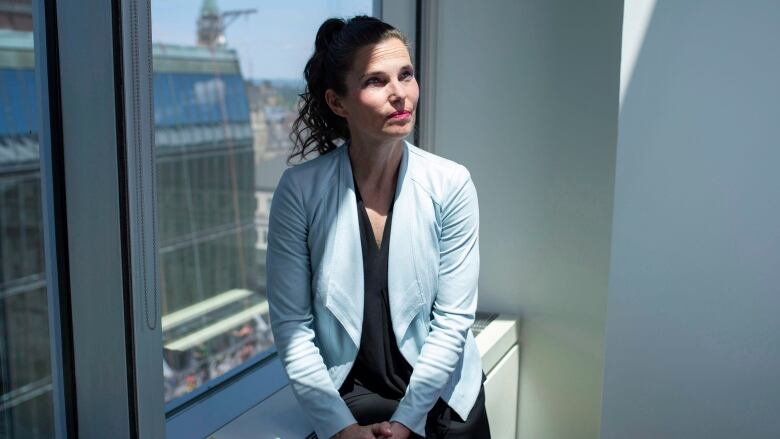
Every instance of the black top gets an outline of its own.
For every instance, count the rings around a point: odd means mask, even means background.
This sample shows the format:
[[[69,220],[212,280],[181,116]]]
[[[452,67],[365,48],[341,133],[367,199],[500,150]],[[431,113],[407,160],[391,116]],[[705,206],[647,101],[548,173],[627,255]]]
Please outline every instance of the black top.
[[[381,245],[377,247],[376,240],[357,185],[355,181],[363,260],[365,290],[364,295],[364,308],[361,341],[356,360],[342,388],[349,387],[353,379],[358,384],[386,398],[399,399],[403,397],[413,369],[399,351],[392,327],[388,295],[387,279],[388,257],[393,207],[392,202],[387,215]]]

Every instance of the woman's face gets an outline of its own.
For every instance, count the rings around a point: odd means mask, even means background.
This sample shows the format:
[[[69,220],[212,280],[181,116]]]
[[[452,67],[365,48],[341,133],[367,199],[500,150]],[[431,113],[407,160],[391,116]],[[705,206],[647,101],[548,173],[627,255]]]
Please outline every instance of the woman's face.
[[[396,38],[391,38],[374,45],[365,46],[357,51],[353,65],[346,77],[346,96],[339,96],[330,88],[326,93],[326,100],[333,111],[338,115],[346,118],[352,137],[380,141],[395,138],[403,138],[410,134],[414,125],[419,89],[407,48],[403,42]]]

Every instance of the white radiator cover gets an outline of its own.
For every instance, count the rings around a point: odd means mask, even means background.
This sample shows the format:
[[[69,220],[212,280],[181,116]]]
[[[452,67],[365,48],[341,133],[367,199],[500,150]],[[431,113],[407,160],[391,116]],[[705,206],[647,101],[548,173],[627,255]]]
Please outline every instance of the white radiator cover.
[[[500,315],[477,334],[476,340],[482,359],[483,369],[487,376],[484,386],[485,387],[486,407],[492,439],[515,439],[517,435],[517,424],[516,426],[519,383],[519,363],[518,328],[517,320],[513,317],[506,315]]]

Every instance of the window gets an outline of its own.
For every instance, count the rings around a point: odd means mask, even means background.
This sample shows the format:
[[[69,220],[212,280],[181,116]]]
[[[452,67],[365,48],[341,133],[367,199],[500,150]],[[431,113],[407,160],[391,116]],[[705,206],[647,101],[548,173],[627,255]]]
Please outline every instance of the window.
[[[102,435],[106,430],[127,437],[203,437],[286,384],[279,361],[274,360],[264,292],[268,210],[291,145],[287,137],[303,85],[300,76],[317,28],[326,17],[373,13],[378,0],[256,2],[248,0],[187,2],[151,0],[153,23],[151,58],[148,52],[147,1],[93,2],[89,9],[41,0],[0,0],[0,438],[37,438]]]
[[[44,249],[39,146],[39,98],[36,90],[31,6],[28,1],[0,2],[0,31],[0,438],[54,438],[54,420],[52,370],[46,271],[44,261]]]
[[[373,0],[264,2],[216,0],[184,3],[167,0],[152,0],[153,85],[157,186],[158,257],[162,306],[163,365],[166,402],[170,411],[216,380],[260,359],[273,349],[265,291],[265,259],[268,217],[273,192],[292,146],[288,137],[303,84],[302,68],[310,55],[317,27],[329,16],[372,15]]]

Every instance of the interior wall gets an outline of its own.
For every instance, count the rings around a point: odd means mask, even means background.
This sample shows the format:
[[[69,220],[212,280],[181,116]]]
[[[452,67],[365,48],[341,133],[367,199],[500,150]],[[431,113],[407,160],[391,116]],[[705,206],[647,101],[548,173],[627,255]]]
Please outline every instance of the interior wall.
[[[604,438],[780,438],[780,317],[780,171],[780,123],[780,50],[780,3],[771,0],[740,2],[721,0],[657,0],[644,36],[641,26],[624,28],[624,40],[643,40],[626,59],[636,59],[630,78],[626,78],[620,115],[606,345],[602,432]],[[626,0],[626,17],[647,11],[647,0]]]
[[[435,124],[433,151],[469,167],[478,192],[481,218],[480,237],[481,260],[480,301],[481,310],[507,312],[522,315],[520,397],[518,417],[519,437],[532,439],[597,438],[601,406],[604,322],[607,293],[618,105],[622,0],[495,0],[487,1],[449,0],[438,3],[434,102]]]

